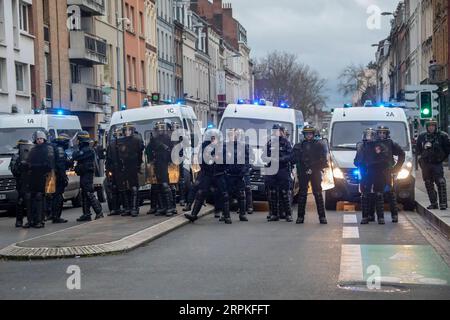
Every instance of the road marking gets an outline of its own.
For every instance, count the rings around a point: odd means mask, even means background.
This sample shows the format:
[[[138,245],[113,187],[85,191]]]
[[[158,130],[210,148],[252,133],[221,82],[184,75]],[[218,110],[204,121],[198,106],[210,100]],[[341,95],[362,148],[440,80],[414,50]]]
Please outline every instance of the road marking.
[[[344,224],[356,224],[357,222],[357,216],[355,215],[344,215]]]
[[[359,234],[359,228],[357,227],[343,227],[343,238],[346,239],[357,239],[360,237]]]
[[[339,282],[354,281],[364,281],[363,268],[362,258],[361,251],[361,245],[342,245],[341,258],[340,273],[339,278]]]

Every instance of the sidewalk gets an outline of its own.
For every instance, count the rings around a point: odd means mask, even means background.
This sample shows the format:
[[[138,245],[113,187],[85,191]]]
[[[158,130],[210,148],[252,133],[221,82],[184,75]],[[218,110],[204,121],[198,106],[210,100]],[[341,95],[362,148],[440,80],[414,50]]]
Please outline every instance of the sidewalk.
[[[422,177],[422,174],[419,168],[416,174],[416,194],[417,212],[438,229],[450,240],[450,211],[448,208],[446,211],[436,210],[428,210],[427,208],[430,204],[430,203]],[[450,186],[450,170],[448,170],[448,167],[444,167],[445,177],[447,181],[447,186]],[[448,188],[448,193],[450,193],[450,188]]]
[[[64,229],[56,232],[13,244],[1,250],[0,251],[0,258],[15,260],[45,259],[64,258],[84,257],[119,253],[129,251],[152,241],[168,233],[189,223],[181,213],[183,208],[178,208],[179,215],[172,218],[145,215],[144,209],[138,218],[114,216]],[[214,210],[209,206],[202,211],[201,217],[211,214]]]

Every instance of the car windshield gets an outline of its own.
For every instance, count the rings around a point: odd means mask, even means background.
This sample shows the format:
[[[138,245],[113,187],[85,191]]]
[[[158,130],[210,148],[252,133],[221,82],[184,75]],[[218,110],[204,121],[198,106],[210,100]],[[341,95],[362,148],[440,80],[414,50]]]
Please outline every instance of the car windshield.
[[[28,140],[32,140],[32,135],[38,130],[44,130],[41,128],[0,128],[0,154],[5,155],[14,154],[16,151],[15,147],[16,147],[18,141],[22,139]]]
[[[142,121],[134,122],[132,123],[135,125],[136,129],[137,132],[142,135],[143,138],[147,136],[146,133],[153,130],[157,122],[164,122],[168,123],[177,122],[181,124],[182,125],[180,118],[172,117],[174,118],[168,118],[150,119]],[[124,125],[122,124],[119,124],[111,126],[109,137],[109,142],[113,136],[113,134],[117,129],[122,127]]]
[[[254,130],[258,135],[260,130],[266,131],[267,137],[270,137],[272,129],[275,124],[280,124],[284,126],[289,134],[289,139],[292,143],[294,137],[292,136],[293,130],[293,126],[291,123],[269,120],[254,119],[234,118],[227,118],[223,120],[221,129],[222,135],[226,136],[227,131],[231,129],[240,129],[245,131],[250,129]],[[261,147],[266,145],[267,141],[260,141],[261,137],[258,137],[258,141],[250,138],[249,141],[250,145],[255,146]]]
[[[349,122],[338,122],[333,125],[331,147],[333,151],[346,150],[356,150],[357,143],[361,141],[364,130],[368,128],[373,128],[375,129],[380,126],[385,126],[389,128],[391,132],[391,137],[393,141],[397,143],[406,151],[410,151],[410,144],[408,139],[407,128],[405,124],[401,122],[380,122],[372,121],[364,122],[353,121]]]

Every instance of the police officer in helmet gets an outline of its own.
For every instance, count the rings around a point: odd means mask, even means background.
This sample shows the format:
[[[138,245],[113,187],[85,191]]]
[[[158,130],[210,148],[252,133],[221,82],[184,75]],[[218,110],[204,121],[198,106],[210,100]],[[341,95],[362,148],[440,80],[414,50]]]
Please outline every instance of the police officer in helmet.
[[[33,145],[31,141],[22,139],[17,142],[16,150],[17,148],[18,152],[13,156],[9,167],[16,181],[16,190],[18,194],[18,197],[16,205],[16,222],[15,226],[19,228],[23,227],[23,218],[26,212],[28,219],[27,219],[29,223],[31,219],[30,212],[31,207],[29,201],[30,194],[29,193],[29,181],[28,168],[26,160],[31,149]]]
[[[54,224],[61,224],[69,222],[61,217],[64,203],[64,199],[63,195],[66,188],[68,184],[67,170],[72,166],[72,161],[69,160],[66,151],[69,147],[70,142],[70,138],[67,134],[63,133],[53,140],[53,145],[55,156],[56,189],[54,196],[53,194],[51,210],[52,214],[51,217]]]
[[[433,210],[437,209],[446,210],[448,207],[446,180],[444,176],[443,162],[447,159],[450,153],[450,142],[448,134],[439,130],[437,121],[433,120],[426,123],[426,131],[419,136],[417,142],[417,154],[419,158],[419,164],[422,170],[423,178],[431,204],[428,209]],[[438,188],[436,193],[435,184]]]
[[[297,224],[303,224],[305,217],[309,183],[311,183],[319,217],[320,224],[327,224],[327,220],[326,215],[322,188],[323,170],[329,166],[327,156],[326,149],[320,140],[316,139],[317,130],[312,126],[304,126],[303,133],[305,139],[294,147],[294,159],[297,166],[297,172],[300,184],[298,214]]]
[[[91,206],[96,214],[95,220],[103,218],[103,213],[101,204],[94,194],[94,188],[93,184],[95,169],[95,150],[90,146],[91,139],[89,133],[86,131],[80,131],[77,136],[79,146],[78,147],[79,149],[73,153],[73,160],[77,162],[75,171],[80,178],[80,184],[82,195],[82,203],[83,215],[76,221],[81,222],[92,221]]]
[[[144,147],[143,142],[139,135],[136,132],[135,124],[130,123],[125,123],[122,129],[124,137],[121,140],[121,144],[124,149],[119,155],[120,160],[123,165],[126,172],[125,179],[125,191],[126,203],[130,209],[125,211],[121,216],[128,216],[137,217],[139,214],[139,179],[138,175],[141,170],[141,166],[143,161],[143,153]]]
[[[109,192],[109,200],[110,212],[109,216],[117,216],[123,214],[125,211],[121,207],[125,202],[122,198],[127,195],[122,195],[120,188],[121,184],[124,184],[125,175],[121,161],[119,157],[119,147],[118,140],[120,140],[122,136],[122,130],[116,129],[113,134],[107,147],[106,152],[106,163],[105,161],[106,176]]]
[[[30,220],[25,227],[42,228],[44,227],[44,210],[45,206],[44,204],[47,178],[48,176],[54,168],[54,150],[47,142],[47,137],[45,133],[41,131],[36,131],[33,136],[33,142],[35,145],[31,150],[28,156],[27,165],[30,185],[29,183],[31,198]]]
[[[278,168],[277,172],[272,172],[272,175],[268,174],[265,179],[266,189],[268,190],[269,206],[270,210],[268,220],[270,222],[275,222],[280,220],[280,216],[283,211],[285,212],[287,222],[292,222],[292,210],[290,198],[290,192],[292,173],[290,164],[292,159],[292,146],[290,142],[284,135],[285,129],[281,124],[275,124],[272,129],[272,136],[266,146],[266,150],[264,151],[263,160],[268,163],[266,166],[266,172],[270,168],[274,169]],[[278,157],[276,157],[276,151],[278,151]]]

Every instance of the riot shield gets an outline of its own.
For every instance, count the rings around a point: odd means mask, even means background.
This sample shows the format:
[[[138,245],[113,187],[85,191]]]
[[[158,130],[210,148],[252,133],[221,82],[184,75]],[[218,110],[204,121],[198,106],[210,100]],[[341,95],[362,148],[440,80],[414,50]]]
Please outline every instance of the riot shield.
[[[319,142],[322,144],[326,152],[327,158],[328,167],[324,169],[323,177],[322,182],[322,187],[323,191],[326,191],[331,190],[335,188],[335,183],[333,171],[333,163],[330,149],[328,140],[326,139],[321,139]]]

